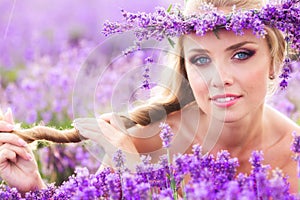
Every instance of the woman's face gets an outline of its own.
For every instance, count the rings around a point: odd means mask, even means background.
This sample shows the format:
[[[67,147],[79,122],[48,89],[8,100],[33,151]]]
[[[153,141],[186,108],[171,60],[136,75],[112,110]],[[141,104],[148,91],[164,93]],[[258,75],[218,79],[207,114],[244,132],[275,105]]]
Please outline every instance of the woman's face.
[[[238,121],[248,116],[257,117],[257,112],[262,110],[265,97],[267,92],[268,78],[271,73],[271,59],[269,49],[265,39],[256,37],[251,31],[246,30],[244,36],[237,36],[231,31],[219,30],[217,36],[212,32],[200,37],[195,34],[186,35],[183,39],[183,47],[186,69],[189,81],[198,105],[203,112],[212,117],[228,123]]]

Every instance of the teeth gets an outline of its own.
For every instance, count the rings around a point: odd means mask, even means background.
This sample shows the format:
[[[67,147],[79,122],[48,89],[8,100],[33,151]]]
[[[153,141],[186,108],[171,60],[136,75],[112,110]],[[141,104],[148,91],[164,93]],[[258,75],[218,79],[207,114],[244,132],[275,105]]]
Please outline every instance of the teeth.
[[[234,97],[226,97],[224,98],[217,98],[216,101],[222,103],[234,100],[236,98]]]

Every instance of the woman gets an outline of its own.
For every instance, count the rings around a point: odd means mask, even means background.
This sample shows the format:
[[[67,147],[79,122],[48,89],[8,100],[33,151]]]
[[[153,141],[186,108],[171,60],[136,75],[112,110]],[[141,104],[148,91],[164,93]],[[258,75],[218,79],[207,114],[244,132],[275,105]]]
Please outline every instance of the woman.
[[[296,191],[297,185],[296,162],[292,160],[290,148],[293,131],[300,132],[299,126],[275,110],[265,104],[266,97],[275,78],[279,76],[285,52],[285,41],[282,35],[276,28],[264,28],[267,33],[264,37],[258,37],[249,30],[243,30],[245,34],[237,36],[234,32],[221,28],[216,31],[210,31],[201,36],[195,33],[185,34],[178,39],[176,50],[173,78],[168,89],[158,98],[135,110],[130,115],[130,120],[122,120],[118,115],[112,114],[103,115],[100,119],[76,119],[74,123],[75,129],[72,133],[78,133],[82,136],[93,140],[105,146],[108,154],[113,149],[111,146],[120,148],[127,152],[132,159],[137,159],[136,155],[143,153],[150,154],[155,158],[162,153],[162,147],[159,135],[159,123],[165,121],[172,127],[175,137],[170,148],[171,152],[189,153],[193,144],[203,144],[204,151],[214,154],[223,149],[227,149],[233,157],[238,157],[240,165],[238,172],[250,173],[251,167],[248,161],[252,150],[260,150],[264,152],[265,163],[270,164],[272,168],[280,167],[289,178],[291,185],[291,191]],[[14,134],[0,133],[0,176],[10,185],[16,187],[24,192],[45,187],[38,172],[32,153],[24,141]],[[209,10],[199,10],[199,6],[205,2],[211,3],[221,12],[230,13],[233,6],[237,9],[246,9],[261,8],[262,4],[261,0],[231,0],[227,1],[217,0],[189,0],[186,5],[185,14],[191,14],[205,12]],[[8,113],[0,125],[2,131],[13,131],[9,124],[13,123],[11,115]],[[38,126],[35,131],[42,132],[43,128]],[[127,126],[128,121],[135,123]],[[76,137],[74,141],[81,140]]]

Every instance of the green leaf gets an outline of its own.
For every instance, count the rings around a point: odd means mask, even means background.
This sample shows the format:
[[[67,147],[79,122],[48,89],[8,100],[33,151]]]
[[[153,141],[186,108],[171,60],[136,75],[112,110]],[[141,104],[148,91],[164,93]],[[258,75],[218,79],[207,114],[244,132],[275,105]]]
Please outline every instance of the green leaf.
[[[168,41],[169,43],[172,47],[173,49],[175,46],[175,42],[170,38],[168,38]]]
[[[167,11],[169,14],[171,10],[173,5],[171,4],[170,4],[167,10]]]
[[[218,29],[213,29],[213,31],[214,35],[218,38],[216,39],[220,39]]]

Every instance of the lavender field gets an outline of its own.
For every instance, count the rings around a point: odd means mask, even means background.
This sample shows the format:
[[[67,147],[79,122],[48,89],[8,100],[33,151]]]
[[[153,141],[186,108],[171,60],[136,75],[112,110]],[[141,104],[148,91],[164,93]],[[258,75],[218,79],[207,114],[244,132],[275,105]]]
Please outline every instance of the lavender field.
[[[145,83],[145,60],[150,52],[151,48],[141,51],[129,56],[123,56],[122,51],[133,43],[132,37],[128,36],[105,37],[101,32],[103,24],[107,19],[113,21],[121,19],[121,8],[130,11],[153,11],[156,6],[162,6],[166,8],[175,1],[153,0],[149,1],[133,0],[79,0],[75,1],[67,0],[62,1],[58,0],[47,1],[31,0],[26,1],[1,0],[0,7],[0,108],[4,111],[8,108],[12,109],[15,121],[25,128],[37,124],[41,124],[63,129],[70,128],[75,117],[90,117],[113,111],[119,112],[128,107],[122,103],[128,99],[147,98],[147,94],[138,93],[129,98],[126,95]],[[137,174],[133,175],[126,170],[126,164],[122,163],[117,166],[119,171],[112,172],[109,168],[97,173],[96,172],[102,161],[92,151],[83,144],[58,145],[40,141],[36,146],[36,155],[42,176],[47,182],[56,184],[43,191],[28,193],[26,197],[21,197],[17,191],[0,184],[0,198],[13,199],[46,199],[50,196],[54,199],[123,199],[176,199],[175,188],[182,185],[185,190],[179,195],[186,199],[252,199],[258,197],[262,199],[297,199],[287,192],[287,182],[279,171],[274,172],[270,179],[265,178],[268,170],[261,162],[263,156],[258,152],[254,152],[250,161],[253,167],[252,173],[247,176],[241,175],[234,179],[237,165],[235,158],[231,158],[228,152],[222,152],[215,158],[201,154],[201,147],[195,146],[193,154],[175,157],[173,163],[168,163],[168,158],[164,157],[156,164],[151,164],[149,157],[143,157],[142,162],[137,167]],[[291,76],[288,89],[283,90],[279,89],[268,99],[268,103],[295,121],[300,123],[300,93],[298,92],[300,85],[299,63],[293,63]],[[186,174],[190,174],[193,183],[185,186],[182,179]],[[259,189],[252,183],[258,178],[263,189]],[[153,47],[158,48],[156,42]]]

